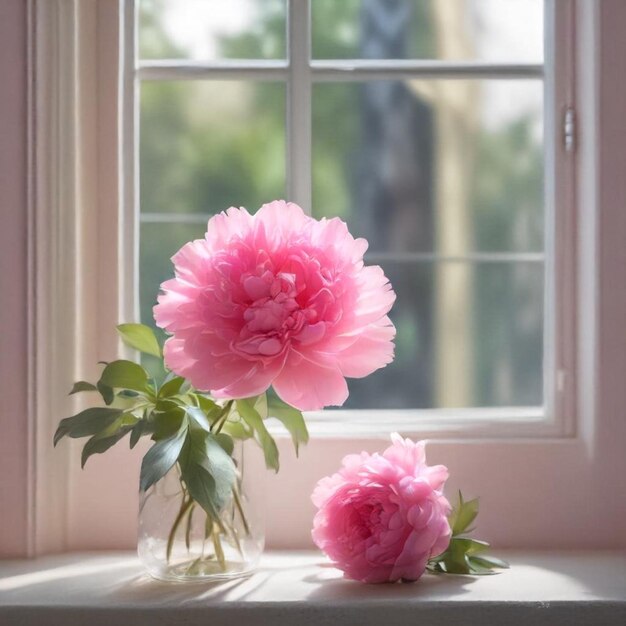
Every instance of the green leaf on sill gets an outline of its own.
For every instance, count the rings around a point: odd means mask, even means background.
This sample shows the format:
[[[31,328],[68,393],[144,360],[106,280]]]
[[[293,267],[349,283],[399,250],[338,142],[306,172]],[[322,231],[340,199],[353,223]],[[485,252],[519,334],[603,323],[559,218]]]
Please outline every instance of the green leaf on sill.
[[[474,565],[480,566],[487,569],[499,568],[502,569],[508,569],[509,565],[506,561],[489,555],[483,555],[479,556],[471,556],[470,559]]]
[[[151,328],[143,324],[131,323],[117,325],[117,329],[123,342],[130,347],[147,354],[160,358],[162,357],[161,349],[155,334]]]
[[[458,503],[454,506],[448,519],[452,532],[453,537],[469,531],[469,528],[478,515],[479,506],[479,502],[478,498],[468,501],[464,501],[462,494],[459,490],[458,499]]]
[[[464,532],[468,532],[470,526],[477,517],[479,505],[477,498],[466,502],[459,491],[458,502],[453,508],[448,518],[452,533],[448,548],[441,554],[431,559],[426,568],[433,573],[455,574],[464,575],[492,575],[497,573],[494,569],[509,568],[508,564],[503,560],[484,554],[489,548],[488,542],[458,535]]]
[[[485,542],[463,538],[457,538],[453,537],[446,551],[437,557],[429,561],[428,568],[430,572],[463,575],[491,575],[496,573],[493,569],[508,568],[508,564],[502,560],[482,554],[476,555],[488,549],[489,545]]]
[[[484,552],[489,549],[489,544],[486,542],[469,538],[461,537],[454,537],[454,544],[458,550],[464,554],[472,555]]]

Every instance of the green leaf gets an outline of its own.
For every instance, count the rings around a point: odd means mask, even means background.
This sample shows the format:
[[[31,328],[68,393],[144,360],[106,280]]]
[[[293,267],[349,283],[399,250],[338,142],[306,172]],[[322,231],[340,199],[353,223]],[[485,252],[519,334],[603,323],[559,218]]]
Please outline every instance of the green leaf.
[[[203,433],[204,439],[206,457],[202,463],[203,467],[212,475],[215,481],[215,504],[220,511],[231,499],[236,480],[236,468],[233,459],[224,449],[221,442],[213,435],[208,433]]]
[[[222,412],[222,408],[215,402],[211,399],[201,394],[197,393],[192,393],[194,394],[190,394],[196,401],[204,413],[208,415],[210,422],[214,421]]]
[[[250,399],[236,400],[237,411],[245,422],[249,425],[256,434],[264,453],[265,461],[267,468],[273,469],[278,473],[279,465],[279,453],[275,442],[269,433],[260,415],[253,405]]]
[[[266,393],[262,393],[254,399],[253,404],[254,408],[259,414],[262,419],[266,419],[268,416],[268,401]]]
[[[161,349],[154,333],[152,329],[146,325],[133,323],[123,324],[117,326],[117,330],[120,335],[123,342],[130,347],[144,353],[152,355],[159,358],[162,356]]]
[[[183,479],[191,496],[205,511],[210,516],[215,518],[232,496],[232,491],[236,478],[236,472],[233,460],[224,450],[217,439],[210,433],[200,429],[189,429],[179,460]]]
[[[480,576],[489,575],[494,575],[498,573],[492,570],[494,569],[482,567],[479,563],[475,561],[473,557],[467,557],[467,561],[469,565],[471,575],[476,575]]]
[[[81,467],[83,469],[89,457],[94,454],[100,454],[104,452],[114,445],[128,433],[132,430],[136,422],[136,418],[128,414],[123,414],[108,428],[104,431],[90,438],[86,443],[83,448],[81,456]]]
[[[158,402],[153,413],[153,420],[154,424],[153,439],[156,440],[168,439],[177,433],[181,427],[185,414],[185,409],[173,402],[168,400],[164,401],[163,400]]]
[[[249,427],[243,420],[239,419],[235,421],[229,419],[224,425],[221,432],[227,434],[234,439],[243,440],[249,439],[254,436],[254,432]]]
[[[200,407],[187,406],[186,411],[187,415],[201,428],[208,432],[210,432],[211,425],[206,415]]]
[[[101,380],[97,384],[97,388],[102,397],[105,404],[109,405],[113,402],[115,395],[113,389],[107,385],[103,384]]]
[[[168,397],[176,395],[180,390],[185,381],[185,379],[179,376],[175,376],[163,383],[159,390],[158,395],[160,397]]]
[[[101,454],[117,443],[121,439],[131,430],[131,427],[127,427],[108,437],[103,437],[96,435],[88,440],[83,448],[81,456],[81,468],[84,468],[88,458],[94,454]]]
[[[71,392],[70,390],[69,396],[80,392],[89,391],[97,391],[97,387],[91,383],[84,381],[78,381],[74,383]]]
[[[489,543],[482,541],[468,538],[458,537],[453,537],[451,540],[451,545],[454,545],[459,551],[469,555],[478,554],[487,551],[489,548]]]
[[[144,392],[151,391],[148,385],[148,373],[139,365],[131,361],[123,360],[118,360],[110,363],[104,368],[99,382],[111,388],[129,389]]]
[[[131,430],[130,439],[130,448],[133,449],[136,445],[141,437],[144,433],[145,425],[146,427],[146,422],[144,419],[140,419]]]
[[[433,572],[452,574],[493,575],[493,568],[509,567],[504,561],[484,554],[489,548],[489,543],[459,535],[467,530],[478,514],[478,498],[466,502],[459,490],[458,503],[453,509],[448,519],[452,532],[452,536],[447,549],[443,553],[428,561],[428,569]]]
[[[448,548],[442,556],[440,563],[442,563],[447,573],[456,574],[470,574],[471,570],[470,566],[466,558],[466,554],[463,545],[459,544],[455,539],[452,539]]]
[[[283,424],[290,434],[296,451],[296,455],[298,455],[300,444],[306,444],[309,439],[309,434],[302,412],[280,401],[272,400],[269,406],[269,416],[277,419]]]
[[[232,457],[234,449],[234,443],[233,438],[224,432],[219,433],[214,435],[216,440],[228,455]]]
[[[140,489],[145,492],[155,483],[163,477],[173,466],[177,461],[187,437],[187,424],[183,423],[177,433],[170,438],[157,441],[150,449],[143,458],[140,475]]]
[[[456,536],[461,534],[467,530],[478,515],[479,506],[479,502],[478,498],[468,501],[464,501],[462,494],[459,490],[459,497],[458,502],[454,507],[448,519],[452,531],[452,535]]]
[[[137,392],[132,390],[127,389],[123,389],[118,393],[118,397],[126,399],[131,398],[131,399],[139,397],[141,395]]]
[[[149,419],[151,415],[151,409],[147,408],[147,407],[140,411],[135,411],[134,415],[138,420],[131,431],[130,438],[130,449],[134,448],[142,436],[154,433],[154,422]]]
[[[493,574],[493,567],[509,567],[504,561],[482,554],[489,548],[489,544],[483,541],[467,538],[452,537],[449,545],[445,552],[430,560],[428,564],[430,571],[452,574],[461,574],[486,575]]]
[[[499,558],[488,555],[483,555],[479,556],[473,556],[469,557],[470,561],[473,565],[477,565],[486,569],[500,568],[501,569],[507,569],[510,567],[507,562]]]
[[[117,409],[106,407],[95,407],[83,411],[71,417],[61,420],[55,433],[53,441],[55,446],[65,436],[76,438],[92,436],[101,432],[111,426],[122,413],[122,409]]]

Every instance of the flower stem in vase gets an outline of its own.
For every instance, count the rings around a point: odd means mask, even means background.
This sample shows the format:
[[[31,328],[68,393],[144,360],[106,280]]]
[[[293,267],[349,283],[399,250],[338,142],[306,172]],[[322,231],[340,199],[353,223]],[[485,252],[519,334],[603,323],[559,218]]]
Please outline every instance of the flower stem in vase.
[[[246,535],[246,536],[250,536],[250,530],[244,511],[241,501],[238,487],[234,487],[232,491],[235,504],[240,516]]]
[[[185,542],[188,553],[190,550],[191,538],[191,534],[193,514],[195,502],[192,501],[192,505],[189,509],[186,526],[185,538]]]
[[[166,559],[169,564],[175,537],[178,528],[188,510],[191,508],[194,502],[190,496],[187,500],[187,493],[183,491],[183,497],[180,510],[176,517],[169,534],[168,537],[166,552]]]
[[[208,516],[207,516],[205,528],[205,536],[211,535],[212,540],[216,557],[217,558],[221,568],[224,572],[226,569],[226,562],[221,542],[219,526]]]

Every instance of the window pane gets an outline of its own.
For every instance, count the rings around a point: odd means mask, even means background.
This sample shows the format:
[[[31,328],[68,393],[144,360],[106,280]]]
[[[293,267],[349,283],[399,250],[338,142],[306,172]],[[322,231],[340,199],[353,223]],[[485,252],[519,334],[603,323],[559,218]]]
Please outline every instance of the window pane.
[[[142,223],[140,229],[140,264],[139,268],[140,306],[141,322],[155,328],[152,312],[152,308],[156,303],[160,284],[174,276],[173,264],[170,259],[184,244],[195,239],[203,239],[206,231],[206,223],[191,224],[171,223]]]
[[[312,0],[312,35],[313,59],[343,59],[347,58],[392,59],[482,60],[496,62],[543,62],[543,4],[541,0]]]
[[[253,208],[285,194],[285,132],[284,128],[285,84],[233,81],[143,82],[141,87],[140,172],[140,201],[142,213],[211,214],[233,205]]]
[[[462,263],[413,263],[389,262],[381,264],[399,296],[390,314],[397,328],[396,355],[393,363],[365,379],[348,380],[350,395],[345,408],[451,408],[505,406],[538,406],[542,404],[543,304],[543,267],[541,263],[485,263],[473,265]]]
[[[313,212],[316,217],[339,215],[348,222],[353,232],[370,240],[370,251],[399,253],[432,252],[448,255],[462,255],[472,251],[543,251],[543,211],[542,80],[452,80],[424,80],[315,84],[313,95]]]
[[[139,54],[142,59],[182,58],[207,61],[223,59],[276,59],[285,57],[285,35],[286,13],[285,0],[140,0],[139,27]]]

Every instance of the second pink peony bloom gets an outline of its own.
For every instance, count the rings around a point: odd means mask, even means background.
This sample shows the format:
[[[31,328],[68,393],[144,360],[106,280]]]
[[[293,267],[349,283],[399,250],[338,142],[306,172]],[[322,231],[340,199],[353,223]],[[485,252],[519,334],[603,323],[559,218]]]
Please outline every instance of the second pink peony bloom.
[[[442,491],[449,472],[444,465],[427,466],[425,456],[425,441],[415,443],[395,433],[391,435],[392,445],[381,454],[360,453],[346,456],[338,472],[319,481],[312,495],[313,502],[318,509],[314,519],[312,537],[317,546],[343,571],[346,578],[369,583],[376,583],[417,580],[424,572],[429,560],[445,551],[450,541],[451,531],[447,518],[450,506]]]
[[[364,266],[365,239],[353,239],[345,223],[337,218],[314,220],[293,203],[277,201],[262,206],[253,216],[244,209],[233,208],[210,219],[205,239],[190,242],[174,255],[175,278],[164,282],[154,313],[156,323],[172,335],[165,344],[164,355],[167,366],[200,390],[210,391],[217,398],[240,398],[258,395],[272,386],[283,401],[303,411],[343,404],[349,394],[345,377],[363,378],[392,361],[395,329],[387,315],[396,297],[380,266]]]

